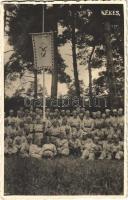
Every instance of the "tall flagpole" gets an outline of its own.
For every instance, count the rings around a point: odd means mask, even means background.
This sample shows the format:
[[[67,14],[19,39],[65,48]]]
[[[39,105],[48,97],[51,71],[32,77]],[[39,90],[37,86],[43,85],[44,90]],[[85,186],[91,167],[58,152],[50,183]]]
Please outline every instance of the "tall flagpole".
[[[46,104],[45,93],[45,70],[43,67],[43,121],[45,121],[45,108]],[[43,4],[42,13],[42,32],[44,32],[44,6]]]

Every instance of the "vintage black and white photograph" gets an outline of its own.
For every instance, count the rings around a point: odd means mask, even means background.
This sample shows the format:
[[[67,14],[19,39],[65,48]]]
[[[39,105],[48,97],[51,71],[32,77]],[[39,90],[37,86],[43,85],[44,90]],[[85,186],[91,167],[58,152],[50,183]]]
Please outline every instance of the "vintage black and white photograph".
[[[124,139],[125,133],[124,129],[125,107],[125,84],[124,21],[124,13],[125,11],[123,3],[81,3],[39,3],[18,3],[4,2],[4,195],[116,195],[124,196],[124,164],[125,152]]]

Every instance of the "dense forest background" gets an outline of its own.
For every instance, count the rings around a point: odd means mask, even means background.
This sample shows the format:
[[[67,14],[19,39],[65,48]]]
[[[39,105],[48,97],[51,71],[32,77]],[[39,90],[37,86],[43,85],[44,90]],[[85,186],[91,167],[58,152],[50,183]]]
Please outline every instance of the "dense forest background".
[[[51,94],[48,98],[57,98],[69,97],[73,98],[74,96],[80,99],[87,95],[90,101],[90,107],[93,107],[94,103],[94,98],[107,98],[107,107],[113,108],[125,105],[124,104],[124,28],[123,5],[119,4],[90,4],[71,4],[73,5],[65,4],[55,4],[53,5],[44,5],[45,17],[44,30],[47,32],[51,31],[54,32],[55,56],[55,68],[46,72],[52,75],[51,88]],[[5,33],[8,38],[8,43],[13,47],[13,51],[9,59],[5,64],[4,68],[5,82],[5,91],[10,83],[22,78],[27,71],[33,78],[26,92],[24,84],[21,88],[17,88],[12,97],[7,96],[5,92],[5,108],[16,105],[18,106],[23,103],[23,99],[26,97],[28,98],[41,99],[43,91],[42,85],[38,84],[38,76],[41,72],[34,69],[33,51],[31,38],[29,33],[42,32],[42,10],[43,5],[39,4],[35,5],[15,4],[5,4],[4,10],[5,28]],[[69,67],[66,64],[62,54],[60,54],[59,48],[64,46],[67,42],[71,44],[73,73],[73,78],[65,71]],[[83,67],[83,73],[88,73],[89,84],[87,88],[84,87],[83,81],[79,79],[79,66]],[[58,83],[66,83],[68,89],[66,95],[58,97]],[[102,68],[104,65],[104,70],[100,72],[99,76],[94,79],[92,77],[93,70]],[[83,66],[87,67],[86,72]],[[60,34],[60,26],[62,30]]]

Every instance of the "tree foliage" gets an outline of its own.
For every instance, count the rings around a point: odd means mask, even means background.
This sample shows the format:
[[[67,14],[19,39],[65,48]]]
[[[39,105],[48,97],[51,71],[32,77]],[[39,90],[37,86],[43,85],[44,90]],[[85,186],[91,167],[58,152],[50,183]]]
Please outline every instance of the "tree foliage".
[[[118,4],[76,4],[72,5],[66,4],[58,5],[45,6],[45,31],[54,31],[56,34],[56,46],[59,47],[64,45],[69,42],[72,44],[72,51],[74,75],[74,81],[69,86],[69,93],[74,94],[74,84],[78,95],[84,92],[81,88],[81,84],[79,80],[79,76],[77,62],[83,66],[88,67],[89,75],[89,95],[96,95],[111,94],[123,96],[124,94],[124,37],[123,28],[124,24],[123,13],[123,6]],[[6,4],[5,11],[6,22],[9,28],[6,32],[9,36],[9,41],[10,45],[13,45],[15,53],[14,53],[5,67],[5,77],[8,73],[15,72],[19,72],[22,74],[25,68],[31,71],[33,62],[33,54],[31,38],[29,33],[36,32],[42,32],[42,5],[10,5]],[[61,83],[71,83],[71,77],[65,73],[66,66],[64,60],[57,50],[56,58],[57,68],[56,72],[58,78]],[[91,71],[94,68],[99,68],[104,66],[105,70],[100,73],[98,78],[93,81]],[[105,15],[104,12],[118,11],[118,15]],[[61,26],[64,29],[60,35],[57,28]],[[105,27],[109,26],[109,30]]]
[[[9,44],[13,46],[14,50],[14,52],[10,59],[8,63],[6,63],[5,70],[6,74],[12,72],[23,72],[25,66],[29,70],[33,70],[33,66],[34,62],[33,57],[33,50],[31,37],[30,33],[41,32],[42,32],[42,6],[40,5],[24,5],[24,4],[13,6],[9,4],[6,4],[5,8],[6,14],[6,22],[9,28],[6,32],[6,33],[9,37]],[[51,31],[55,31],[55,24],[56,22],[54,16],[57,11],[57,7],[56,5],[54,9],[52,8],[46,7],[45,12],[45,30],[46,32]],[[70,83],[70,77],[60,68],[66,68],[67,66],[58,51],[56,57],[57,61],[56,62],[59,67],[58,73],[60,74],[60,82],[64,82],[69,81]],[[59,46],[59,41],[56,37],[57,41],[57,46]],[[65,79],[61,78],[64,74]]]

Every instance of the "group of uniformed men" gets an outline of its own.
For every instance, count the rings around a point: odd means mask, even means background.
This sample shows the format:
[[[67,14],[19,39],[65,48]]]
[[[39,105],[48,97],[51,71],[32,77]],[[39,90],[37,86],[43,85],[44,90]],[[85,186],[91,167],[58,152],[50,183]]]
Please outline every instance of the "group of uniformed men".
[[[14,110],[10,110],[8,116],[5,115],[5,146],[4,150],[6,155],[19,155],[23,157],[34,157],[39,159],[44,158],[50,158],[66,156],[73,155],[73,157],[80,157],[83,159],[93,160],[98,159],[119,159],[117,160],[123,159],[124,154],[123,151],[124,127],[124,117],[122,108],[110,110],[106,109],[104,113],[101,113],[101,111],[91,112],[82,108],[77,108],[71,112],[70,110],[60,110],[56,109],[52,112],[50,109],[46,109],[46,117],[45,122],[43,119],[42,110],[38,108],[34,110],[36,111],[25,109],[21,107],[14,116]]]

